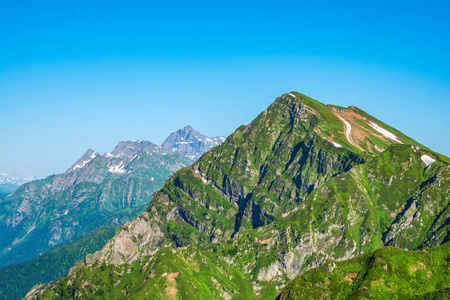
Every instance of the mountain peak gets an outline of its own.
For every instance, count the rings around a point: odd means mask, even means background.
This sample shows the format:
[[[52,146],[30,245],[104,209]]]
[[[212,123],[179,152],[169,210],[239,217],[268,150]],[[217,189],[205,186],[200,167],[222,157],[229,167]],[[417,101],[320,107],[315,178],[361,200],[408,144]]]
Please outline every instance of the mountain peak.
[[[190,125],[186,125],[185,127],[178,129],[181,130],[188,131],[192,131],[196,132]]]
[[[426,148],[402,133],[363,111],[355,106],[343,107],[331,104],[325,105],[307,96],[297,92],[292,92],[281,95],[268,109],[267,113],[275,114],[270,118],[287,118],[295,124],[306,130],[311,130],[337,148],[345,148],[352,151],[365,152],[375,154],[382,152],[392,144],[408,144]]]
[[[112,155],[120,157],[131,157],[142,151],[147,151],[154,152],[159,150],[160,146],[154,144],[148,141],[142,141],[133,140],[129,141],[122,141],[118,143],[118,144],[111,153]]]
[[[88,149],[85,154],[78,159],[67,171],[68,172],[78,169],[82,168],[93,159],[97,156],[98,153],[91,149]]]
[[[188,125],[176,131],[171,133],[167,139],[163,142],[162,147],[164,150],[171,151],[177,151],[193,160],[197,159],[204,153],[213,147],[217,146],[226,139],[223,137],[217,137],[211,138],[204,135],[196,131],[189,125]]]

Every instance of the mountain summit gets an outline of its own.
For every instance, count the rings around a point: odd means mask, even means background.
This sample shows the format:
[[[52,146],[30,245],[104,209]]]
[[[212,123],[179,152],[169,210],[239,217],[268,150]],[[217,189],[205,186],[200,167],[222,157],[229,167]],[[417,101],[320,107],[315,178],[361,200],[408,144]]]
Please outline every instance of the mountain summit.
[[[64,295],[82,298],[92,294],[107,298],[135,297],[221,299],[243,298],[248,299],[275,298],[283,287],[300,273],[331,260],[344,260],[388,245],[409,249],[425,248],[448,242],[450,210],[448,193],[450,186],[450,159],[430,150],[398,131],[355,107],[345,108],[323,104],[302,94],[293,92],[279,97],[250,124],[241,126],[220,145],[212,149],[190,166],[176,171],[154,195],[151,203],[145,212],[125,225],[105,247],[76,265],[66,276],[48,286],[38,286],[27,297],[41,296],[48,298]]]
[[[188,125],[170,134],[168,138],[164,141],[162,145],[162,149],[169,151],[175,151],[180,153],[188,157],[193,160],[197,160],[202,154],[208,151],[212,148],[222,143],[226,139],[223,137],[217,137],[211,138],[201,134]]]

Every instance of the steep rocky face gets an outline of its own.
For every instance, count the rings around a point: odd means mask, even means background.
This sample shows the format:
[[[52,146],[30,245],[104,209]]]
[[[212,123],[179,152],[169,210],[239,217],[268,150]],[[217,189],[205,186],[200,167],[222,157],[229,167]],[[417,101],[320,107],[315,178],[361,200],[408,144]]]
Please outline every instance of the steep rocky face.
[[[212,148],[222,143],[226,139],[223,137],[217,137],[211,138],[201,134],[188,125],[170,134],[168,138],[164,141],[162,145],[162,149],[166,151],[175,151],[180,153],[186,156],[195,161],[204,153],[208,151]]]
[[[320,265],[329,260],[342,260],[376,249],[386,244],[412,249],[445,242],[448,237],[448,209],[450,181],[448,175],[449,159],[431,151],[408,137],[354,107],[345,109],[335,106],[326,106],[299,93],[290,93],[281,96],[249,125],[240,127],[219,146],[212,149],[191,166],[181,169],[172,175],[155,195],[146,212],[126,225],[101,251],[87,257],[84,264],[79,264],[65,277],[50,286],[37,289],[37,293],[44,292],[44,298],[71,290],[76,298],[93,292],[105,295],[144,296],[158,286],[161,298],[169,297],[160,284],[170,284],[161,280],[165,275],[179,273],[173,280],[179,288],[175,292],[176,297],[189,298],[188,292],[201,297],[208,294],[223,298],[274,298],[285,284],[307,269]],[[191,274],[212,276],[217,285],[203,286],[199,295],[195,290],[197,284]],[[107,276],[108,272],[119,272],[122,276],[107,282],[108,289],[98,289],[96,282]],[[209,269],[196,271],[195,262],[189,258],[193,252],[204,258]],[[163,258],[170,250],[179,260],[192,264],[182,268]],[[122,273],[124,269],[144,271],[141,279]]]
[[[160,146],[154,144],[148,141],[121,141],[123,142],[119,142],[119,143],[111,153],[112,155],[120,157],[127,157],[129,158],[139,153],[144,151],[151,152],[160,152]]]

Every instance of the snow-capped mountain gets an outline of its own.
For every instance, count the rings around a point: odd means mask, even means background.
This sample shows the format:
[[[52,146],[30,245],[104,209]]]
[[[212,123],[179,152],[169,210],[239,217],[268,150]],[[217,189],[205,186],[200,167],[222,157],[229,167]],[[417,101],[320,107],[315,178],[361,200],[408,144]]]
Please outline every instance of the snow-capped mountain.
[[[101,153],[90,149],[82,156],[64,173],[26,183],[4,198],[0,205],[0,266],[24,261],[32,258],[58,245],[69,242],[100,227],[125,223],[143,211],[148,205],[154,192],[162,187],[171,174],[179,169],[194,163],[190,156],[193,150],[199,156],[218,144],[220,140],[214,140],[198,133],[188,125],[175,141],[192,141],[197,147],[185,150],[173,143],[170,150],[146,141],[122,141],[109,153]]]
[[[180,153],[184,155],[193,160],[197,160],[202,154],[208,151],[212,148],[219,145],[226,140],[224,137],[215,137],[211,138],[201,134],[188,125],[170,134],[168,138],[167,138],[162,145],[162,149],[166,151],[175,151]]]
[[[17,185],[17,186],[30,181],[38,179],[38,177],[33,175],[19,175],[12,173],[6,173],[0,172],[0,184],[10,184]]]
[[[109,158],[114,158],[129,159],[142,152],[155,153],[163,155],[172,152],[176,152],[188,158],[193,161],[197,160],[200,156],[212,148],[221,144],[226,139],[223,137],[208,137],[194,130],[191,126],[188,125],[183,128],[171,133],[161,146],[152,143],[148,141],[139,141],[135,140],[127,141],[120,141],[111,153],[100,153],[90,149],[71,166],[67,171],[68,172],[83,168],[96,157],[100,155]]]

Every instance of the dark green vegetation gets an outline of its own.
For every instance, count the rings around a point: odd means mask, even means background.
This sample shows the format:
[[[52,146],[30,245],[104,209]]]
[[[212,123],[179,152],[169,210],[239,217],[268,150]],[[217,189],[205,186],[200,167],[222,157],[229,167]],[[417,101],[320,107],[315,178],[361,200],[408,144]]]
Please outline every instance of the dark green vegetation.
[[[295,279],[286,286],[280,295],[279,299],[389,299],[444,299],[449,297],[450,259],[450,242],[446,244],[421,251],[408,251],[390,247],[385,247],[345,261],[337,262],[330,262],[320,267],[309,270]]]
[[[239,127],[224,143],[205,154],[191,166],[177,171],[154,196],[146,212],[125,225],[103,249],[89,256],[65,277],[46,286],[36,288],[28,296],[39,295],[46,299],[57,298],[62,295],[83,298],[95,295],[105,298],[138,298],[144,295],[173,299],[178,298],[256,298],[273,299],[288,282],[307,270],[333,260],[344,260],[389,245],[412,250],[440,245],[449,240],[450,212],[449,200],[450,180],[449,159],[432,151],[354,107],[345,109],[334,106],[327,106],[299,93],[292,93],[281,96],[249,125]],[[392,140],[373,129],[372,122],[396,135]],[[197,271],[194,257],[203,257],[210,268]],[[196,278],[207,278],[215,284],[200,284]],[[428,165],[423,162],[424,154],[435,161]],[[346,123],[351,124],[352,130],[348,136]]]
[[[47,283],[60,277],[66,273],[75,263],[87,255],[101,249],[107,242],[117,231],[119,227],[103,227],[90,234],[79,239],[74,242],[59,247],[38,257],[27,262],[6,266],[0,269],[0,299],[22,299],[33,286],[38,283]]]

